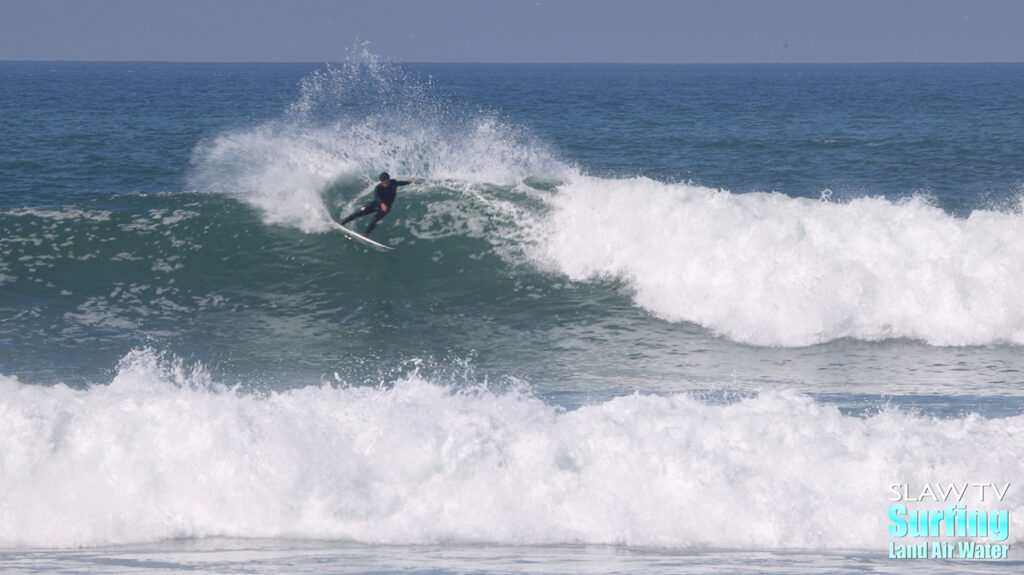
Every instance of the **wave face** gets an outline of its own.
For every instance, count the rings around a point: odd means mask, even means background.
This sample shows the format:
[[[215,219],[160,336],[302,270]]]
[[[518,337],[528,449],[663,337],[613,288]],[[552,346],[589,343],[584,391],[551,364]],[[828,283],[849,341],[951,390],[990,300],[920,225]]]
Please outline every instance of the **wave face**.
[[[566,412],[513,387],[501,389],[470,380],[431,381],[413,372],[380,387],[316,386],[255,395],[217,384],[204,369],[139,349],[122,359],[111,382],[87,390],[30,385],[0,377],[0,547],[73,547],[213,536],[329,539],[373,543],[617,544],[643,546],[734,548],[885,548],[889,483],[922,484],[937,477],[964,478],[1020,477],[1021,465],[1013,450],[988,447],[1012,444],[1024,429],[1024,417],[932,419],[888,408],[865,418],[842,415],[837,409],[792,392],[770,392],[728,403],[701,401],[685,394],[623,396]],[[1012,487],[999,508],[1011,510],[1010,543],[1022,541],[1024,500]]]
[[[9,233],[0,239],[0,286],[34,312],[14,316],[4,339],[16,345],[24,331],[38,330],[38,317],[53,316],[65,320],[52,337],[118,337],[131,328],[155,335],[183,333],[182,314],[192,311],[265,313],[271,300],[294,317],[317,318],[327,309],[341,311],[384,287],[374,283],[384,273],[427,288],[394,293],[413,310],[467,310],[501,301],[492,311],[502,325],[523,316],[540,326],[561,326],[553,311],[567,297],[594,321],[623,316],[622,301],[683,329],[694,324],[734,342],[769,347],[801,347],[847,339],[868,341],[917,340],[932,346],[1024,345],[1024,309],[1017,302],[1024,286],[1024,218],[1019,211],[976,210],[967,217],[955,217],[917,197],[902,201],[863,197],[839,204],[763,193],[737,194],[691,185],[573,175],[554,183],[529,176],[509,185],[428,178],[402,190],[395,215],[385,219],[375,235],[400,249],[369,276],[370,258],[330,229],[329,213],[349,212],[369,179],[335,174],[303,190],[248,197],[258,212],[219,194],[184,194],[118,198],[84,209],[23,209],[0,211],[0,220]],[[607,300],[608,306],[581,308],[596,298]]]

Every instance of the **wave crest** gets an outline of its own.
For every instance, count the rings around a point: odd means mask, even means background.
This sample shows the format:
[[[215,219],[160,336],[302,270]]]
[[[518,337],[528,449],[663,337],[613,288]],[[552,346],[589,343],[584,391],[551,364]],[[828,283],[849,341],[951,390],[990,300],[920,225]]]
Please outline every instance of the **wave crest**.
[[[771,346],[804,346],[844,338],[875,340],[898,338],[918,339],[933,345],[983,345],[1004,342],[1024,345],[1024,309],[1016,303],[1024,285],[1024,214],[978,210],[966,218],[953,217],[919,196],[902,201],[866,197],[840,203],[788,197],[777,193],[736,194],[684,184],[665,184],[642,178],[615,180],[583,177],[567,183],[552,197],[546,237],[533,249],[533,258],[541,265],[580,281],[611,277],[627,283],[637,305],[668,321],[697,323],[738,342]]]

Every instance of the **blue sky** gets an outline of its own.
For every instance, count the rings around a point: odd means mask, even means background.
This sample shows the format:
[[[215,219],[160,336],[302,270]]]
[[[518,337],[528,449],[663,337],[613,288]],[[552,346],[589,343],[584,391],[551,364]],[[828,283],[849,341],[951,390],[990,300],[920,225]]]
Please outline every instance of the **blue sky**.
[[[1024,0],[397,0],[0,0],[0,60],[105,60],[323,62],[344,60],[351,49],[365,41],[377,56],[400,62],[611,62],[678,63],[795,62],[1024,62]]]

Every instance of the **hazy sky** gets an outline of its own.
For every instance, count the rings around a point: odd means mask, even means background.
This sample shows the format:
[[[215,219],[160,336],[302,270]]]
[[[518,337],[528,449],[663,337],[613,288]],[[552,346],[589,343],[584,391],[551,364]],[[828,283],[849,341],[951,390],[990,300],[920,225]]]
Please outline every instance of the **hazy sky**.
[[[317,63],[342,60],[360,42],[368,42],[371,53],[398,62],[637,62],[660,63],[803,62],[1024,62],[1024,0],[397,0],[0,0],[0,60],[304,61]]]

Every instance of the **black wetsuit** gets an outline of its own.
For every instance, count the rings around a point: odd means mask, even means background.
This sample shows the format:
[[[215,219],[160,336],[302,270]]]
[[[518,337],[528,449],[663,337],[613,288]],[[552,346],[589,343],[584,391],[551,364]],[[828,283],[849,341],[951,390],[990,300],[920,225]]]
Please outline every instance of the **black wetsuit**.
[[[408,185],[412,181],[405,181],[389,180],[388,185],[379,184],[374,188],[375,199],[369,202],[357,211],[351,214],[339,223],[344,225],[356,218],[375,213],[376,215],[365,230],[364,235],[369,235],[380,220],[386,215],[392,211],[394,202],[397,194],[397,187]],[[382,208],[382,204],[387,206],[387,212]]]

